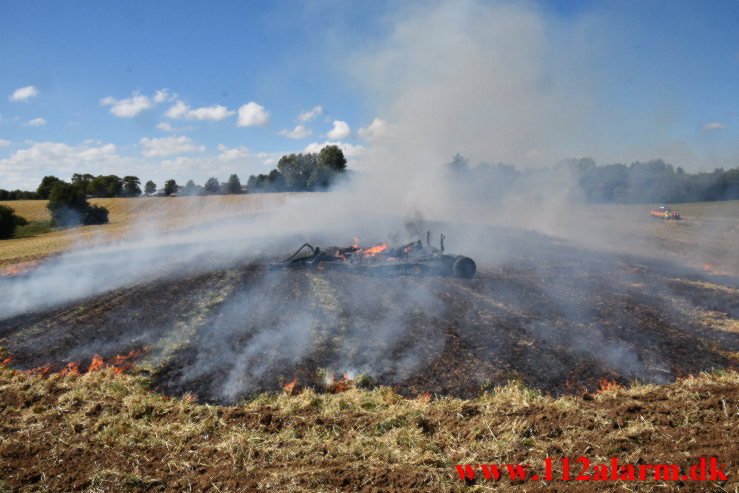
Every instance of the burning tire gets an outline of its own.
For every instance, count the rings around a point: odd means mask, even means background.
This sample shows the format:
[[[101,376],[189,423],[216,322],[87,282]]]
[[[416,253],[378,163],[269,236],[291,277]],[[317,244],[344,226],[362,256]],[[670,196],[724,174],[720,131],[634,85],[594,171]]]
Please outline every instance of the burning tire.
[[[475,275],[476,271],[476,264],[471,258],[463,256],[459,256],[454,262],[452,268],[454,275],[460,278],[467,279],[471,278]]]

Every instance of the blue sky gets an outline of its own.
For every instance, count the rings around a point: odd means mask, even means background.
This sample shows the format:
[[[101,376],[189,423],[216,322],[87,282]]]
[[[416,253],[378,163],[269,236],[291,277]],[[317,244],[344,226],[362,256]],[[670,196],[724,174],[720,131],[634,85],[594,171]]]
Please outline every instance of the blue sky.
[[[339,142],[353,159],[361,159],[362,151],[373,144],[372,133],[392,118],[386,99],[394,87],[378,88],[371,83],[376,74],[356,70],[357,56],[364,59],[382,51],[395,32],[441,2],[415,2],[398,7],[396,2],[188,2],[184,1],[70,2],[0,0],[0,188],[34,189],[42,176],[51,173],[67,180],[73,172],[132,174],[159,182],[172,177],[183,183],[190,177],[201,183],[210,175],[224,179],[233,171],[243,177],[270,169],[281,154],[314,149],[326,142]],[[587,152],[602,163],[661,157],[692,170],[739,166],[739,2],[624,2],[538,1],[515,4],[540,18],[549,40],[561,53],[578,52],[578,68],[592,77],[586,128],[551,152],[549,160]]]

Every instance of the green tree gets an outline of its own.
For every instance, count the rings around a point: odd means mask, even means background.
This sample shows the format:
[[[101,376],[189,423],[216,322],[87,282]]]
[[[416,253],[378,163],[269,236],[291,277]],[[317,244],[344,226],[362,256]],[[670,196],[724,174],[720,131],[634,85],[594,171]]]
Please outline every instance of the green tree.
[[[52,217],[52,225],[60,227],[69,226],[80,224],[100,224],[108,222],[108,211],[103,207],[88,204],[86,198],[85,192],[78,186],[61,181],[54,185],[49,196],[49,201],[47,205]]]
[[[233,194],[239,194],[242,192],[241,185],[239,178],[236,174],[231,174],[227,183],[227,189],[228,193]]]
[[[62,180],[54,176],[45,176],[42,180],[36,191],[39,198],[45,200],[49,198],[51,191],[52,187],[57,183],[63,182]]]
[[[210,177],[205,183],[204,187],[206,191],[210,194],[214,194],[218,193],[220,189],[220,185],[219,180],[215,177]]]
[[[85,193],[89,193],[89,186],[91,182],[94,178],[94,176],[90,174],[84,174],[76,173],[72,175],[71,183],[81,188]]]
[[[112,197],[121,196],[123,193],[123,179],[115,175],[102,176],[102,175],[94,178],[90,183],[88,187],[88,193],[96,197]]]
[[[316,190],[325,189],[329,187],[336,173],[333,168],[323,164],[318,164],[313,169],[307,183],[307,190]]]
[[[178,186],[175,180],[174,179],[170,179],[165,182],[164,189],[165,196],[169,196],[177,192],[178,190]]]
[[[129,197],[137,197],[141,195],[140,181],[138,177],[134,176],[125,176],[122,181],[122,192],[124,196]]]
[[[150,180],[146,182],[144,191],[147,195],[151,195],[155,193],[156,191],[156,184],[151,180]]]
[[[337,172],[345,171],[347,162],[342,150],[336,145],[328,145],[321,149],[318,155],[318,161],[322,164]]]
[[[198,195],[199,189],[198,191],[198,187],[193,180],[189,180],[186,184],[182,192],[183,195],[191,196]]]
[[[27,220],[22,217],[16,215],[14,209],[8,206],[0,205],[0,239],[10,238],[14,233],[17,226],[22,226],[28,224]]]
[[[277,169],[284,178],[288,189],[296,191],[303,191],[307,189],[307,184],[309,180],[317,161],[315,154],[292,154],[281,157],[278,162]]]

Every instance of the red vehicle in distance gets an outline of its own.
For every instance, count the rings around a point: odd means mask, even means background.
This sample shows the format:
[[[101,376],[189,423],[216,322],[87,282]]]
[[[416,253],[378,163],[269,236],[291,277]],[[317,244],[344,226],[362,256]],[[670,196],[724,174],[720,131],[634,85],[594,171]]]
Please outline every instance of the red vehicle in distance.
[[[660,206],[650,211],[650,216],[658,218],[668,220],[680,220],[681,218],[680,213],[674,210],[672,210],[664,206]]]

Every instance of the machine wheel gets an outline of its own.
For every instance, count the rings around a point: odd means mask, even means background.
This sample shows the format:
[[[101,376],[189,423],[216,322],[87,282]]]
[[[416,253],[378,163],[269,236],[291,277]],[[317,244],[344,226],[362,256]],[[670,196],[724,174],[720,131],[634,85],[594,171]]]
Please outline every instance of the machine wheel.
[[[472,259],[468,257],[460,256],[455,261],[452,268],[454,275],[460,278],[467,279],[471,278],[475,275],[476,271],[476,264]]]

